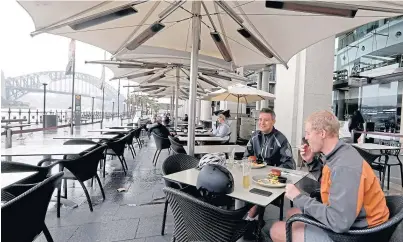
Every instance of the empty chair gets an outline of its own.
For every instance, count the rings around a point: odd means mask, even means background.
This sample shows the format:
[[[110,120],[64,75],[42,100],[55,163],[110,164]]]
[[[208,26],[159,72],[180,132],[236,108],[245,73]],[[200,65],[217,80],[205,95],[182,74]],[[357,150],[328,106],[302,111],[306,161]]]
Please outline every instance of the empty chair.
[[[396,157],[397,161],[397,163],[386,163],[385,166],[387,167],[388,173],[388,178],[387,187],[389,191],[390,175],[390,170],[391,166],[399,166],[400,170],[401,184],[403,188],[403,165],[399,157],[400,153],[400,149],[394,149],[392,150],[381,150],[381,154],[384,154],[388,156],[392,156]],[[382,141],[381,143],[382,145],[398,147],[400,148],[401,147],[401,143],[400,142],[390,141]]]
[[[72,159],[64,160],[60,160],[54,163],[49,166],[51,168],[59,164],[61,170],[67,169],[63,177],[63,179],[77,180],[82,187],[86,196],[89,207],[92,213],[93,210],[92,203],[89,194],[84,184],[84,182],[95,177],[98,181],[103,198],[105,201],[105,196],[103,188],[99,177],[97,173],[98,169],[97,168],[100,160],[104,158],[105,145],[102,145],[90,151],[82,156]],[[57,217],[60,217],[60,204],[61,190],[59,187],[57,197]]]
[[[163,149],[170,149],[171,143],[169,139],[167,138],[165,138],[154,133],[152,133],[157,149],[154,155],[153,162],[154,166],[156,166],[160,153]]]
[[[250,225],[247,220],[242,219],[250,208],[250,205],[237,210],[226,210],[202,201],[184,192],[171,188],[166,187],[162,189],[165,193],[174,216],[175,224],[173,236],[176,242],[200,241],[219,242],[225,241],[228,242],[236,241],[242,237],[244,233]]]
[[[133,140],[136,133],[135,132],[137,131],[133,130],[132,131],[131,130],[127,136],[127,141],[126,143],[129,149],[130,150],[133,157],[134,160],[136,154],[135,149],[133,145]]]
[[[6,202],[21,194],[38,183],[44,181],[47,177],[49,172],[49,168],[32,165],[23,163],[3,161],[1,164],[1,173],[6,173],[29,172],[36,172],[36,174],[18,182],[18,184],[13,184],[9,186],[2,189],[2,195],[1,200]]]
[[[125,136],[116,140],[110,140],[110,141],[106,143],[108,147],[107,151],[106,152],[107,155],[117,156],[119,160],[121,163],[123,170],[126,176],[127,165],[124,155],[125,146],[127,142],[127,136]],[[104,165],[103,175],[105,178],[105,167]]]
[[[339,234],[334,232],[318,221],[307,215],[303,214],[298,214],[294,215],[287,220],[286,225],[287,242],[292,242],[292,224],[295,222],[300,222],[314,226],[322,229],[327,232],[330,238],[335,241],[352,242],[377,242],[381,241],[390,242],[398,242],[402,241],[403,228],[402,224],[403,216],[403,196],[387,196],[386,199],[387,205],[389,209],[390,215],[389,220],[381,225],[370,228],[364,229],[351,229],[345,233]]]
[[[18,242],[32,241],[42,232],[43,232],[48,242],[53,242],[52,236],[45,224],[45,218],[51,197],[55,188],[60,186],[60,182],[64,172],[61,172],[39,183],[13,199],[4,204],[1,209],[1,217],[2,221],[1,226],[1,241],[8,242],[20,241]]]
[[[384,185],[386,170],[386,166],[388,163],[389,158],[388,155],[380,154],[373,154],[366,151],[362,149],[355,146],[353,146],[358,152],[366,162],[368,162],[372,169],[378,171],[379,173],[379,177],[381,180],[381,188],[384,189]],[[378,162],[375,161],[380,159],[383,155],[385,158],[384,163]]]
[[[172,136],[168,136],[169,142],[170,140],[171,145],[170,147],[174,154],[187,154],[186,151],[183,146],[180,142],[178,138]]]
[[[187,154],[177,154],[170,156],[166,159],[165,160],[162,165],[162,174],[163,176],[171,174],[185,170],[197,167],[199,160],[194,157],[186,155]],[[161,235],[164,235],[166,217],[168,204],[168,200],[166,200],[164,209],[162,226]],[[182,184],[169,181],[170,180],[164,180],[167,187],[175,188],[177,189],[181,189],[183,188]]]
[[[136,130],[135,128],[134,135],[134,139],[137,141],[133,143],[137,143],[140,149],[141,149],[144,142],[144,141],[140,139],[142,128],[137,128]]]

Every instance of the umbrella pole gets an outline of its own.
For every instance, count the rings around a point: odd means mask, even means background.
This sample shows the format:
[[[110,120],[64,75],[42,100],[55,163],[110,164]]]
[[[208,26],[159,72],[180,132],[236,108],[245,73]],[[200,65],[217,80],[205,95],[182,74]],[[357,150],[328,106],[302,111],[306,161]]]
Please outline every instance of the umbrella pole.
[[[74,123],[74,118],[75,120],[74,114],[74,110],[75,92],[75,88],[74,90],[75,84],[75,58],[73,58],[72,69],[72,92],[71,109],[71,115],[70,130],[70,134],[73,135]]]
[[[196,92],[197,84],[196,84],[198,72],[198,68],[199,46],[200,42],[201,22],[200,9],[201,11],[201,1],[192,1],[192,14],[194,15],[192,19],[192,50],[191,55],[190,78],[190,89],[189,98],[190,102],[189,109],[188,132],[188,153],[190,156],[194,156],[195,136],[195,129],[196,107]]]
[[[174,103],[174,114],[175,118],[174,127],[175,131],[177,130],[178,118],[178,109],[179,105],[178,101],[179,97],[179,90],[180,72],[179,74],[180,70],[178,66],[176,69],[176,83],[174,91],[175,98]]]
[[[102,90],[102,107],[101,122],[101,126],[100,124],[101,129],[103,128],[104,114],[104,101],[105,91],[105,87],[103,87]]]

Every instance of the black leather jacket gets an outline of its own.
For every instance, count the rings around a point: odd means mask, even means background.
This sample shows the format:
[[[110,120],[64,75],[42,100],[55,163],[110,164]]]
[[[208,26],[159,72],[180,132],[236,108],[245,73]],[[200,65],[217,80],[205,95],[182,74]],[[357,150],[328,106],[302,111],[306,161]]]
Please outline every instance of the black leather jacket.
[[[268,165],[281,167],[291,169],[296,169],[295,162],[292,155],[292,150],[290,145],[286,137],[279,131],[273,128],[272,133],[264,134],[260,131],[256,131],[252,136],[247,145],[247,148],[244,154],[244,157],[252,156],[256,156],[258,160],[262,160],[268,164]]]

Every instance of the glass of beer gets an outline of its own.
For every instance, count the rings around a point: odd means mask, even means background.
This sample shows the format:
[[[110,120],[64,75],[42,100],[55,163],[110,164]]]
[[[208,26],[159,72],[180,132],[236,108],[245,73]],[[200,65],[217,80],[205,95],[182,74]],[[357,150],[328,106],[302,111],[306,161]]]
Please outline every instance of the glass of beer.
[[[243,188],[248,189],[250,186],[250,182],[251,166],[250,162],[246,159],[245,158],[242,162],[242,166],[243,184]]]

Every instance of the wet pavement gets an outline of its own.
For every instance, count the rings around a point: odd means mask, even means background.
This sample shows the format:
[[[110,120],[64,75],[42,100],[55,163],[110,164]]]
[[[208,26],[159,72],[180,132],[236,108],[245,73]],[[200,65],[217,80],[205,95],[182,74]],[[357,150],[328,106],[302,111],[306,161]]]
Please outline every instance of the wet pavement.
[[[144,136],[145,144],[142,149],[135,145],[137,154],[135,158],[126,149],[125,156],[128,166],[128,173],[125,177],[119,161],[115,160],[107,160],[106,165],[107,174],[105,178],[100,177],[107,197],[104,201],[97,183],[90,187],[90,182],[86,183],[95,211],[90,212],[84,193],[78,182],[68,181],[68,198],[78,204],[78,208],[61,207],[61,217],[57,219],[55,203],[51,202],[46,218],[46,223],[55,242],[91,241],[113,242],[111,241],[148,242],[171,241],[174,223],[171,211],[168,209],[165,232],[165,236],[161,236],[162,218],[165,200],[163,191],[164,183],[161,173],[161,165],[164,159],[169,155],[166,149],[162,151],[156,167],[152,166],[152,159],[156,149],[153,141]],[[64,128],[58,130],[44,133],[38,132],[31,135],[25,134],[26,138],[23,143],[13,139],[13,145],[48,144],[58,142],[63,143],[64,140],[55,140],[51,137],[70,135],[69,128]],[[266,225],[268,227],[278,220],[279,210],[276,206],[267,206],[265,215]],[[100,128],[100,124],[77,127],[74,133],[86,135],[90,129]],[[16,157],[12,160],[35,164],[43,157]],[[392,184],[389,193],[394,194],[403,194],[400,185]],[[119,125],[119,121],[115,120],[114,123],[109,122],[103,126]],[[285,200],[285,215],[290,206],[289,201]],[[41,235],[35,241],[46,241],[45,236]],[[126,192],[118,192],[118,188],[125,188]]]

